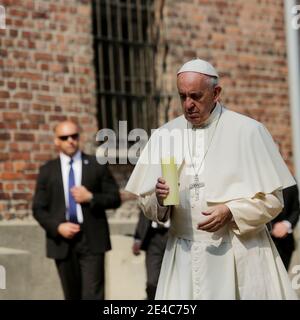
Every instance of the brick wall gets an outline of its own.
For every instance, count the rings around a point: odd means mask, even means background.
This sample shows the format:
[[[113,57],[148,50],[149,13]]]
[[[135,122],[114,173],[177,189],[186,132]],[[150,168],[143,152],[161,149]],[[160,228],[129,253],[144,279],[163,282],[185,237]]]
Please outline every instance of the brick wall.
[[[42,0],[0,0],[0,4],[6,8],[6,30],[0,30],[0,218],[24,217],[30,214],[31,201],[38,167],[44,162],[57,154],[54,148],[52,132],[58,121],[68,118],[78,121],[82,128],[83,134],[84,149],[89,152],[93,145],[94,135],[97,130],[95,100],[94,94],[95,90],[91,25],[91,8],[90,1],[76,0],[69,1],[61,0],[50,1]]]
[[[288,164],[292,168],[291,134],[288,92],[286,51],[283,0],[253,0],[249,1],[239,0],[232,1],[222,0],[159,0],[157,6],[157,16],[159,28],[160,57],[157,61],[157,74],[160,75],[158,85],[166,92],[176,94],[176,71],[186,61],[195,57],[203,58],[211,62],[218,70],[221,77],[221,84],[223,88],[222,100],[229,108],[250,116],[264,123],[280,146],[282,154]],[[181,111],[179,100],[174,99],[168,112],[169,119],[177,116]],[[165,121],[163,109],[161,111],[161,122]]]
[[[0,0],[0,4],[5,6],[7,15],[7,30],[0,30],[0,218],[24,217],[30,214],[31,201],[38,167],[48,159],[54,157],[56,153],[52,141],[52,131],[57,122],[67,117],[78,120],[83,128],[84,150],[92,151],[94,138],[97,128],[94,92],[95,88],[91,26],[91,0]],[[176,96],[176,72],[183,62],[194,57],[199,57],[209,60],[219,71],[223,88],[222,100],[229,108],[251,116],[265,124],[281,147],[282,154],[292,169],[292,160],[290,117],[288,95],[286,49],[284,27],[283,0],[237,0],[233,1],[217,0],[155,0],[155,33],[158,46],[156,64],[156,76],[158,88],[160,92]],[[169,109],[161,106],[159,112],[161,124],[181,113],[179,100],[174,98]],[[117,175],[121,181],[120,185],[124,187],[127,173],[122,169]]]

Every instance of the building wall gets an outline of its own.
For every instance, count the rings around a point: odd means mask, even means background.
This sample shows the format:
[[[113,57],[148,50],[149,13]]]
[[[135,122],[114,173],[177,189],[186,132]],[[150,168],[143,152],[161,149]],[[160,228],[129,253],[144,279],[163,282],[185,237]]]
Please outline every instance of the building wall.
[[[22,218],[31,214],[31,202],[38,167],[44,162],[57,154],[53,144],[53,129],[58,122],[66,118],[70,118],[79,122],[82,128],[83,144],[85,150],[90,151],[93,145],[94,135],[97,131],[95,99],[95,79],[93,61],[91,6],[90,1],[78,0],[67,1],[63,0],[48,1],[44,0],[1,0],[0,4],[6,8],[6,30],[0,30],[0,211],[0,217],[7,219],[16,217]]]
[[[0,0],[6,9],[7,30],[0,30],[0,219],[23,218],[31,215],[31,202],[38,168],[42,163],[56,155],[52,140],[53,127],[60,121],[68,117],[78,121],[83,129],[83,146],[85,151],[93,152],[94,139],[97,128],[96,117],[95,80],[93,61],[93,44],[92,33],[91,0],[74,0],[70,1],[58,0]],[[285,160],[292,170],[291,132],[288,94],[286,48],[285,42],[283,0],[254,0],[250,1],[238,0],[233,1],[217,0],[154,0],[155,10],[155,40],[157,44],[156,75],[158,91],[162,94],[173,96],[170,106],[162,104],[159,109],[160,124],[180,114],[181,108],[176,92],[176,70],[187,60],[198,57],[209,60],[219,71],[223,88],[222,100],[226,106],[263,122],[267,127],[280,147]],[[128,166],[125,171],[123,167],[114,171],[121,187],[125,186],[126,180],[132,167]],[[127,211],[137,212],[133,205],[128,207]]]
[[[283,0],[254,0],[250,1],[238,0],[231,1],[223,0],[158,0],[156,10],[158,39],[160,44],[159,57],[156,68],[159,80],[158,84],[163,91],[176,95],[176,72],[185,61],[197,57],[210,61],[217,69],[221,77],[221,84],[223,88],[222,101],[228,108],[250,116],[264,123],[280,146],[284,158],[292,170],[291,130],[288,92],[287,67]],[[160,122],[165,122],[167,113],[169,119],[177,116],[181,111],[179,100],[174,98],[168,111],[161,107],[160,114]]]

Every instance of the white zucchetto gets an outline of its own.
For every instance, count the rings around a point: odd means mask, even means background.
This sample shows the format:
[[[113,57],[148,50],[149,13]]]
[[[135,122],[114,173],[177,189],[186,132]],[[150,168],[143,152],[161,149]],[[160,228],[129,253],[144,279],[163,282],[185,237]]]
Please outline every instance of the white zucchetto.
[[[203,74],[210,76],[216,77],[218,78],[219,76],[215,68],[208,62],[204,60],[200,59],[194,59],[187,62],[181,67],[177,73],[177,75],[184,72],[195,72]]]

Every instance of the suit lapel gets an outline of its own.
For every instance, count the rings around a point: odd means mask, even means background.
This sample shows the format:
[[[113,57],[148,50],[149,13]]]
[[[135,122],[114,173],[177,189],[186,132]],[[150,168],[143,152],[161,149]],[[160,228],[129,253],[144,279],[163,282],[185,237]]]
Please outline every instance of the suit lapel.
[[[88,181],[88,171],[90,163],[90,162],[87,156],[85,155],[87,154],[82,153],[82,172],[81,185],[86,186]]]
[[[56,190],[58,195],[61,196],[62,196],[63,201],[66,207],[64,192],[63,180],[62,175],[62,171],[60,158],[57,158],[55,162],[54,163],[54,172],[52,173],[54,177],[54,181],[57,181],[57,188]]]

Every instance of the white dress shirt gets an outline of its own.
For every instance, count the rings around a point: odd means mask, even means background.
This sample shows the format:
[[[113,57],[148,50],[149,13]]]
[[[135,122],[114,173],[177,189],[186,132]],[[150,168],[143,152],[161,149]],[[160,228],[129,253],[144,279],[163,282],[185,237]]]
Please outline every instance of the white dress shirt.
[[[70,167],[70,162],[71,158],[63,153],[61,151],[60,156],[61,166],[63,182],[66,207],[67,209],[69,205],[69,196],[68,183]],[[82,156],[80,151],[79,151],[72,157],[73,159],[73,165],[72,165],[74,173],[75,181],[75,186],[79,186],[81,185],[82,175]],[[79,223],[83,223],[83,218],[82,209],[80,204],[76,204],[77,219]],[[68,210],[66,210],[66,219],[69,220],[68,214]]]

